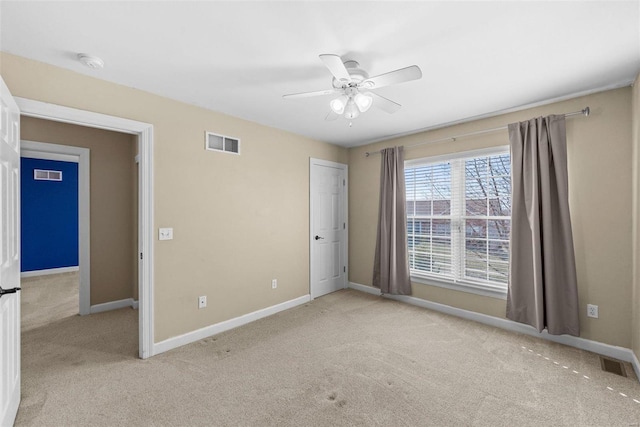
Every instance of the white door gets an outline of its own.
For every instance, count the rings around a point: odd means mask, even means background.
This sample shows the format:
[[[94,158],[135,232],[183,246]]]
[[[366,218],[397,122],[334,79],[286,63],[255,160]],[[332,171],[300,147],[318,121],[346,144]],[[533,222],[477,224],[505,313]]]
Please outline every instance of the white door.
[[[20,400],[20,293],[14,291],[20,286],[19,209],[19,169],[20,161],[19,110],[3,80],[0,77],[0,277],[0,289],[14,293],[4,293],[0,297],[0,426],[12,426],[15,419]]]
[[[347,165],[315,159],[311,159],[310,164],[310,291],[312,299],[337,290],[342,289],[346,286],[347,268],[347,214],[346,193]]]

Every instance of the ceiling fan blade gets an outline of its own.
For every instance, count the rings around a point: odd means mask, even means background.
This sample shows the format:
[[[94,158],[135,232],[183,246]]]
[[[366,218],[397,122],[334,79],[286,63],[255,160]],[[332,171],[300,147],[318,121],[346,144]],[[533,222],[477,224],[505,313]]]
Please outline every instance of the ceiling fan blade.
[[[326,118],[325,116],[325,121],[334,121],[340,117],[339,115],[332,110],[327,114]]]
[[[419,79],[422,77],[422,73],[419,67],[415,65],[400,69],[376,76],[369,78],[361,83],[359,86],[368,89],[375,89],[386,86]]]
[[[368,94],[372,95],[374,100],[373,101],[373,105],[377,107],[390,114],[393,114],[401,108],[401,104],[395,102],[373,92],[368,92]]]
[[[323,90],[319,91],[307,92],[292,94],[283,95],[284,100],[285,99],[289,99],[304,98],[316,96],[329,95],[340,92],[343,90],[341,89],[337,89],[333,88],[331,89]]]
[[[338,55],[330,54],[322,54],[318,55],[325,65],[336,79],[337,80],[342,83],[351,83],[351,78],[342,60]]]

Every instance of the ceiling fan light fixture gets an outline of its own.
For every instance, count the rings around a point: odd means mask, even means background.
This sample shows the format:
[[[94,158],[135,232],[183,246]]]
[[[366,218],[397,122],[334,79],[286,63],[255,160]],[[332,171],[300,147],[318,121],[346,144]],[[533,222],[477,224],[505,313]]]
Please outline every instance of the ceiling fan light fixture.
[[[337,114],[343,114],[343,113],[348,102],[348,100],[347,96],[343,95],[330,101],[330,108]]]
[[[353,120],[370,109],[375,98],[376,107],[390,114],[396,113],[401,105],[369,90],[411,81],[422,78],[422,70],[416,65],[398,69],[371,77],[367,72],[359,68],[358,62],[351,60],[343,61],[340,56],[333,54],[323,54],[319,57],[332,75],[332,89],[283,95],[284,99],[302,98],[335,94],[340,96],[329,101],[330,111],[324,120],[332,121],[341,115],[349,120]]]
[[[344,110],[344,117],[349,120],[355,119],[356,118],[360,115],[360,111],[352,98],[351,97],[348,101],[346,106]]]
[[[354,101],[358,108],[360,112],[364,113],[365,112],[370,108],[373,102],[373,97],[369,94],[358,93],[354,98]]]

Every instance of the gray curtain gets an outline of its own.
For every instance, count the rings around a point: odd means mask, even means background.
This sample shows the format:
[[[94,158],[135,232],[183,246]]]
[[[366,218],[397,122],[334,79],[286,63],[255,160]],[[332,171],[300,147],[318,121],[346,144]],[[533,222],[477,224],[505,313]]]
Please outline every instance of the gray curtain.
[[[406,201],[403,147],[395,147],[381,150],[381,169],[379,215],[374,266],[373,285],[381,289],[382,293],[406,295],[411,294],[406,227]]]
[[[511,150],[512,172],[512,219],[510,249],[511,253],[510,277],[507,300],[507,317],[514,321],[531,325],[541,331],[545,328],[553,335],[567,334],[579,336],[578,301],[575,262],[568,199],[568,180],[565,119],[563,115],[550,115],[508,125]]]

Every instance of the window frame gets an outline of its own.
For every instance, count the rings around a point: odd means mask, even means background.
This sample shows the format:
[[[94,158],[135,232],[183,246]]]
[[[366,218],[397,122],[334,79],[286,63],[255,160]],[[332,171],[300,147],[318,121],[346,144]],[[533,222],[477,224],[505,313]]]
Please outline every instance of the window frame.
[[[411,268],[410,273],[411,280],[415,282],[470,293],[506,300],[507,288],[496,284],[464,278],[463,271],[452,274],[461,278],[450,280],[441,276],[435,276],[427,272],[421,272]],[[465,191],[460,191],[456,198],[452,193],[451,203],[451,211],[449,216],[452,226],[451,238],[452,256],[461,259],[457,267],[464,270],[464,260],[463,256],[465,233],[465,221],[467,216],[464,212]],[[494,147],[472,150],[408,160],[405,161],[405,169],[447,162],[460,161],[473,158],[510,154],[510,148],[507,144]],[[451,175],[451,187],[465,188],[458,183],[465,181],[465,168],[458,168],[457,173],[452,166]],[[456,232],[454,233],[455,221],[461,221]],[[452,264],[452,270],[457,268]],[[453,254],[454,250],[458,254]]]

